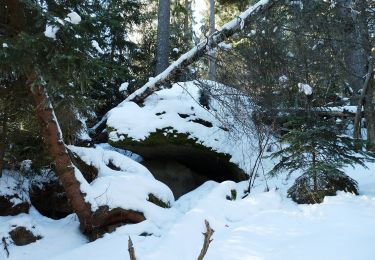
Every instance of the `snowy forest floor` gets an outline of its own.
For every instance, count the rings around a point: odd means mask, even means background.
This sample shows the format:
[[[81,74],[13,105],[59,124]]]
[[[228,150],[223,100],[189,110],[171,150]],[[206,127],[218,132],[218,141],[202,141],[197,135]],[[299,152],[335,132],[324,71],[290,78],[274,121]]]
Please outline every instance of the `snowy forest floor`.
[[[56,259],[129,259],[127,244],[129,236],[132,238],[138,259],[197,259],[203,243],[204,219],[208,220],[215,231],[212,242],[205,258],[214,260],[223,259],[371,259],[375,253],[373,243],[375,236],[375,164],[368,164],[369,169],[358,168],[345,170],[350,176],[358,181],[360,195],[357,196],[342,192],[333,197],[326,197],[322,204],[312,205],[297,205],[286,197],[286,191],[293,182],[293,177],[288,180],[282,178],[269,180],[270,192],[264,192],[264,182],[259,181],[249,197],[241,199],[242,192],[246,187],[247,183],[224,182],[220,184],[212,181],[207,182],[195,190],[179,198],[170,209],[165,209],[158,219],[147,220],[139,224],[123,226],[102,238],[90,243],[86,239],[78,230],[79,223],[74,213],[61,220],[53,220],[40,215],[33,207],[29,214],[21,214],[14,217],[0,217],[0,230],[15,224],[33,228],[44,238],[26,246],[9,245],[10,259],[27,259],[31,260]],[[226,199],[232,189],[237,189],[237,199],[232,201]],[[0,259],[6,259],[5,253],[1,248]]]

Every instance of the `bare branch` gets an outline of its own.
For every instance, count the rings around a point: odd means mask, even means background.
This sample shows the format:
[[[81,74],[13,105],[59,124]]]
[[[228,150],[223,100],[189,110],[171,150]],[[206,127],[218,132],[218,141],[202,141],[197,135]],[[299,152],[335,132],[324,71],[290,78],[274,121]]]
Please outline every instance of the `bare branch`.
[[[203,260],[203,259],[207,252],[210,244],[212,241],[212,239],[211,238],[214,232],[214,231],[210,226],[209,222],[206,219],[205,221],[206,229],[206,233],[203,233],[204,237],[204,243],[200,253],[198,257],[198,260]]]
[[[132,241],[129,235],[128,245],[128,249],[130,258],[130,260],[136,260],[135,252]]]

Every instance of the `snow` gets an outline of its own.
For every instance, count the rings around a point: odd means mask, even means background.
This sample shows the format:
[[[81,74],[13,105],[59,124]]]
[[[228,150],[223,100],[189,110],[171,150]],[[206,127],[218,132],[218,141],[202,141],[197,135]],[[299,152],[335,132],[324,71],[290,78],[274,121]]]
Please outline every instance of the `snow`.
[[[175,131],[189,135],[189,137],[197,142],[218,152],[232,155],[231,162],[236,163],[245,170],[249,169],[254,150],[251,146],[254,142],[244,138],[237,140],[231,137],[231,133],[224,130],[225,127],[219,118],[224,116],[229,119],[228,111],[221,111],[220,106],[213,100],[210,105],[212,108],[209,112],[196,101],[199,100],[199,82],[190,81],[192,82],[176,83],[169,89],[160,90],[146,98],[142,107],[133,102],[123,102],[117,107],[113,109],[108,113],[107,126],[114,130],[109,133],[109,139],[114,142],[122,140],[127,137],[137,140],[145,140],[150,134],[160,130],[171,133]],[[195,122],[198,118],[208,122],[212,123],[212,127],[208,127],[202,124]],[[165,130],[170,126],[174,129]],[[248,158],[244,161],[244,155]]]
[[[232,49],[232,45],[224,42],[222,42],[218,44],[219,48],[224,50],[228,50]]]
[[[92,40],[91,42],[93,47],[101,54],[104,54],[104,52],[101,48],[96,40]]]
[[[60,28],[57,27],[53,25],[47,24],[46,27],[44,34],[45,36],[54,40],[56,40],[56,34],[59,30]]]
[[[173,52],[178,53],[179,53],[179,49],[177,48],[173,48]]]
[[[299,92],[303,93],[308,96],[312,94],[313,92],[312,87],[308,84],[302,83],[298,83],[298,86]]]
[[[64,20],[69,22],[75,25],[79,24],[81,21],[81,17],[77,14],[79,13],[77,13],[73,11],[74,12],[70,12]]]
[[[128,90],[129,84],[128,82],[123,82],[125,83],[122,83],[119,89],[120,92],[124,92]]]
[[[237,17],[232,20],[226,24],[221,27],[218,31],[213,34],[206,40],[206,39],[202,41],[187,52],[182,55],[166,69],[161,73],[154,78],[150,79],[146,84],[130,95],[125,99],[125,102],[133,100],[135,97],[139,96],[143,93],[150,89],[154,88],[157,83],[167,79],[171,72],[180,66],[183,62],[188,60],[195,56],[197,53],[206,49],[206,52],[210,51],[212,43],[218,44],[223,40],[219,38],[221,37],[221,32],[225,30],[230,30],[243,29],[244,21],[250,17],[255,11],[269,3],[269,0],[260,0],[255,4],[251,6]]]
[[[89,185],[77,168],[74,173],[81,184],[81,190],[86,193],[85,197],[86,201],[90,203],[93,211],[97,210],[101,205],[108,205],[111,210],[118,207],[126,209],[143,212],[146,218],[157,218],[163,209],[148,201],[149,194],[152,194],[167,204],[173,204],[174,198],[170,189],[164,184],[154,179],[153,175],[143,166],[137,162],[129,158],[124,155],[112,150],[106,150],[101,147],[91,148],[85,148],[72,146],[68,146],[69,149],[79,155],[82,160],[88,164],[95,166],[98,170],[98,177]],[[111,169],[108,165],[111,163],[120,169],[118,170]]]
[[[3,43],[2,46],[4,48],[8,48],[8,44],[7,43]]]
[[[152,217],[138,224],[122,226],[113,233],[107,234],[102,238],[90,243],[79,233],[77,218],[73,214],[61,220],[52,220],[42,216],[32,207],[30,214],[23,214],[13,217],[0,217],[0,236],[6,237],[12,225],[24,225],[44,237],[40,240],[27,246],[19,247],[9,244],[10,260],[17,259],[41,260],[48,259],[129,259],[127,248],[128,236],[132,238],[137,258],[144,259],[188,260],[197,258],[203,243],[204,222],[206,218],[215,231],[205,259],[216,260],[271,259],[269,260],[300,259],[312,260],[319,259],[351,259],[372,260],[375,253],[373,245],[375,222],[375,164],[370,162],[368,170],[358,167],[354,169],[349,168],[345,171],[359,183],[360,196],[340,192],[335,197],[326,197],[322,204],[310,205],[297,205],[286,197],[286,191],[296,176],[292,176],[289,180],[279,179],[270,180],[271,191],[263,192],[264,184],[258,183],[250,196],[241,200],[242,191],[246,188],[247,182],[236,183],[228,181],[220,184],[212,181],[207,182],[195,190],[183,196],[173,204],[171,208],[161,210],[159,217]],[[238,194],[237,199],[233,201],[225,199],[232,189],[236,189]],[[0,249],[0,259],[5,258],[5,252]],[[146,231],[150,236],[139,236]]]
[[[13,206],[15,206],[21,203],[30,201],[28,193],[29,187],[29,181],[18,172],[14,171],[6,170],[4,170],[0,179],[0,196],[10,197],[14,197],[10,200],[13,204]]]

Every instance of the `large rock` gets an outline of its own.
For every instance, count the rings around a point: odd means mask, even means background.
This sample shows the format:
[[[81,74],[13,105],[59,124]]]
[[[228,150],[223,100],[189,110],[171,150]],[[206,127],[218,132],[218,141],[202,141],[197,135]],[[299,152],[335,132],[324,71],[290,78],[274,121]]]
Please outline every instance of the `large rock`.
[[[140,105],[130,102],[124,102],[109,112],[107,122],[108,141],[112,146],[138,154],[144,159],[143,164],[150,168],[159,180],[171,180],[174,173],[181,182],[179,174],[186,175],[189,171],[193,176],[189,179],[197,180],[196,175],[201,176],[201,179],[208,179],[220,182],[227,180],[240,181],[245,180],[247,176],[242,169],[249,169],[251,159],[256,153],[253,143],[257,143],[254,136],[247,135],[240,131],[235,132],[229,130],[236,122],[233,113],[221,103],[211,99],[208,110],[202,107],[198,102],[200,95],[200,86],[195,82],[175,83],[171,88],[158,91],[151,95]],[[216,85],[219,92],[225,89],[226,93],[233,92],[233,96],[239,95],[238,91],[222,85]],[[167,162],[165,166],[161,165],[155,166],[154,161]],[[249,111],[236,111],[244,115],[248,118]],[[226,105],[231,104],[232,100],[227,100]],[[181,191],[174,191],[178,196]],[[201,181],[197,181],[197,187]],[[180,166],[184,167],[183,171]]]
[[[288,191],[288,196],[294,201],[299,204],[311,204],[322,203],[325,196],[332,196],[336,195],[337,191],[343,191],[351,193],[358,195],[357,182],[345,174],[338,170],[331,172],[321,172],[317,173],[316,179],[316,183],[314,183],[314,179],[312,175],[306,173],[297,178],[294,184]],[[315,184],[317,188],[314,189]]]
[[[17,194],[13,194],[15,195],[3,196],[0,195],[0,216],[6,216],[10,215],[12,216],[17,215],[21,213],[28,213],[30,206],[29,202],[21,200],[21,199]]]
[[[64,189],[60,183],[57,178],[52,178],[46,180],[42,182],[32,184],[29,193],[31,203],[41,214],[47,217],[54,219],[60,219],[65,217],[73,212],[65,193]]]
[[[152,133],[145,140],[135,140],[124,135],[122,136],[121,140],[117,141],[109,140],[109,142],[112,146],[130,151],[140,155],[144,158],[144,165],[150,165],[149,161],[159,160],[178,163],[188,168],[196,174],[201,175],[203,179],[209,179],[221,182],[226,180],[241,181],[246,179],[245,173],[235,164],[230,162],[231,156],[228,154],[221,153],[203,145],[196,139],[190,138],[189,134],[184,133],[180,133],[170,128],[165,128]],[[170,175],[171,171],[165,166],[165,178]],[[158,170],[160,178],[163,178],[162,174],[162,170],[160,166]],[[175,175],[180,174],[176,170]]]
[[[9,234],[15,245],[20,246],[26,245],[34,242],[42,238],[42,237],[38,235],[34,235],[33,232],[22,226],[19,226],[10,231]]]

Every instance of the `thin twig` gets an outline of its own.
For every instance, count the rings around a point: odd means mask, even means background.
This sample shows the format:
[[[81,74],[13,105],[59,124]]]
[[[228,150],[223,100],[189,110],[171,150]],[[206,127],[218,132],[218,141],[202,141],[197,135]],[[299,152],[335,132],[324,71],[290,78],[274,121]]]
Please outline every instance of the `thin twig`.
[[[128,246],[128,250],[130,258],[130,260],[136,260],[135,252],[132,241],[129,235]]]
[[[6,253],[8,259],[10,254],[10,252],[9,254],[8,245],[6,241],[5,237],[3,237],[2,240],[4,250]]]
[[[214,232],[214,231],[210,226],[208,221],[206,219],[205,221],[206,229],[206,233],[203,233],[204,237],[204,243],[200,253],[198,257],[198,260],[203,260],[203,259],[207,252],[210,244],[212,241],[212,239],[211,238]]]

